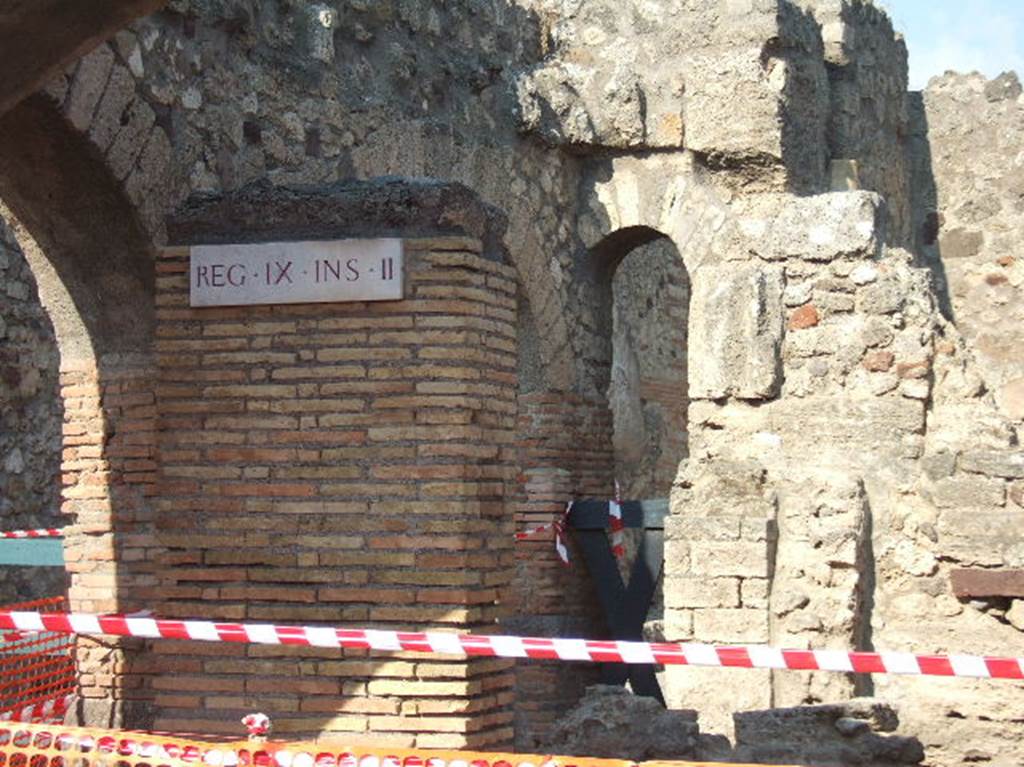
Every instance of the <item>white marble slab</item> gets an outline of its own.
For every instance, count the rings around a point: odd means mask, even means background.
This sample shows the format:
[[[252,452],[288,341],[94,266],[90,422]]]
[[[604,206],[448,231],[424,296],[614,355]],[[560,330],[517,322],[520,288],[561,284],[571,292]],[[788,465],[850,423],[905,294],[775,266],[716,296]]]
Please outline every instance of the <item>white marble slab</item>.
[[[192,246],[190,250],[190,305],[194,307],[276,304],[399,300],[403,298],[403,253],[401,239],[312,241]]]

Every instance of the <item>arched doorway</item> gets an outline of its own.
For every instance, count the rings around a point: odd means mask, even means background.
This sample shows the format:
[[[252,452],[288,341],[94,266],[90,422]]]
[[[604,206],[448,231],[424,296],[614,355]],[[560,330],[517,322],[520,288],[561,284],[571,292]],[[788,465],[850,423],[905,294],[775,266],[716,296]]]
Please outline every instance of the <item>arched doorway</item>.
[[[125,191],[88,135],[73,128],[50,98],[37,93],[0,117],[0,208],[38,286],[39,302],[52,325],[59,357],[59,386],[50,393],[60,399],[53,406],[63,411],[60,442],[54,445],[60,465],[60,503],[71,609],[87,612],[126,612],[143,607],[147,591],[156,585],[151,499],[156,487],[155,440],[156,429],[155,386],[152,363],[154,271],[150,239]],[[91,723],[147,725],[127,700],[133,671],[123,660],[123,644],[79,640],[78,655],[84,718]]]
[[[649,227],[629,227],[610,234],[590,252],[597,275],[598,329],[604,351],[598,365],[598,388],[605,393],[612,416],[615,475],[624,498],[667,498],[680,461],[687,456],[687,331],[690,291],[689,276],[678,250],[669,238]]]
[[[685,267],[671,241],[662,237],[630,250],[618,265],[612,278],[612,361],[608,392],[609,406],[613,413],[615,472],[623,496],[630,498],[667,498],[680,461],[687,456],[687,319],[689,303],[689,282]]]

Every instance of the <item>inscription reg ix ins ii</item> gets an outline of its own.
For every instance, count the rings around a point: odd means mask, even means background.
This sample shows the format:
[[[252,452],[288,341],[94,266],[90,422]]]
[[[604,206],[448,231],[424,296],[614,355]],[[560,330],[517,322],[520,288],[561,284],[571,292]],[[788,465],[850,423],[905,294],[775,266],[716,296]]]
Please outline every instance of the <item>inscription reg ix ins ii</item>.
[[[399,300],[403,297],[403,254],[400,239],[373,239],[192,246],[190,256],[190,306],[207,306]]]

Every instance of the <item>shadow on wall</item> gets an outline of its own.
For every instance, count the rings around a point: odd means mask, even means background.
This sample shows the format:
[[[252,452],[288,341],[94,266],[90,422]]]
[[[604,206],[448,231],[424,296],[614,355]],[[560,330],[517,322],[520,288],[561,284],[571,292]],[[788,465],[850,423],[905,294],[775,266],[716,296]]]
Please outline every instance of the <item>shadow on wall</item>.
[[[148,500],[156,483],[154,458],[155,414],[153,386],[148,358],[153,329],[153,254],[133,208],[99,155],[84,135],[75,132],[45,97],[35,95],[0,117],[0,199],[14,221],[14,228],[38,286],[40,301],[52,322],[60,356],[60,395],[64,412],[61,509],[66,522],[65,559],[70,578],[70,608],[87,612],[129,611],[142,606],[122,599],[130,589],[151,583],[144,572],[150,552],[129,551],[152,526]],[[145,725],[144,717],[111,701],[128,697],[109,671],[126,644],[79,641],[79,663],[90,675],[83,678],[83,695],[93,723]]]
[[[943,316],[951,322],[955,321],[949,286],[939,242],[939,234],[942,227],[942,217],[939,211],[938,193],[934,173],[927,115],[922,91],[915,91],[907,93],[908,131],[906,149],[911,200],[912,243],[907,243],[912,247],[915,254],[931,272],[933,287]]]

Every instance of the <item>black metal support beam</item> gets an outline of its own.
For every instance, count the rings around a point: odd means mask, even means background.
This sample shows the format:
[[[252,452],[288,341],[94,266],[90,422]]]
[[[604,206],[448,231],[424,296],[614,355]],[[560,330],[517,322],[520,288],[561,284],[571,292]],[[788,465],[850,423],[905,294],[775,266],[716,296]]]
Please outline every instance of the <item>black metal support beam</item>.
[[[621,503],[624,526],[628,528],[642,528],[644,532],[638,554],[630,575],[628,587],[623,581],[607,535],[609,515],[607,501],[586,500],[574,502],[568,521],[590,573],[612,638],[618,640],[642,641],[644,624],[662,567],[664,547],[663,534],[664,520],[668,507],[667,499],[650,501],[625,501]],[[664,705],[664,697],[656,678],[654,664],[602,664],[601,679],[603,684],[624,685],[628,679],[635,694],[655,698]]]

